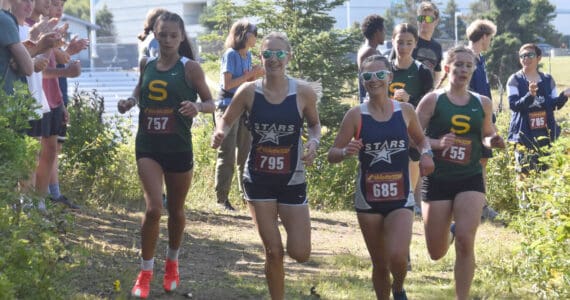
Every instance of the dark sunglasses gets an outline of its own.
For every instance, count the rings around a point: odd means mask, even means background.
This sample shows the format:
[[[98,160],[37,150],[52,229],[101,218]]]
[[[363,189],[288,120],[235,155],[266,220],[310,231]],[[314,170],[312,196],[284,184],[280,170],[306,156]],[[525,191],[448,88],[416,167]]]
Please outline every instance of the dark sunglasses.
[[[536,57],[537,56],[536,53],[530,52],[528,53],[520,54],[519,57],[520,59],[531,58],[531,59]]]
[[[372,79],[373,75],[374,76],[379,80],[383,80],[386,79],[387,75],[391,73],[390,71],[386,70],[377,70],[379,71],[369,72],[363,72],[362,71],[361,76],[364,81],[368,81]]]
[[[265,50],[263,51],[262,52],[262,57],[265,59],[269,59],[273,56],[275,55],[275,57],[279,60],[284,60],[287,56],[288,52],[284,50]]]
[[[433,16],[425,15],[421,15],[417,17],[417,21],[421,23],[424,22],[429,24],[434,22],[435,21],[435,17]]]

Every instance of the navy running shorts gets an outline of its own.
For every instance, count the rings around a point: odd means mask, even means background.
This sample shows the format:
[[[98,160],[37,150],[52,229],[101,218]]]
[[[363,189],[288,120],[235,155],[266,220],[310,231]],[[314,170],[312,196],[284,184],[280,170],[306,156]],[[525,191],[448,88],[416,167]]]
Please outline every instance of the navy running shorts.
[[[245,197],[247,201],[257,202],[268,201],[276,201],[280,204],[293,205],[307,205],[308,203],[306,191],[306,183],[295,185],[267,184],[257,184],[246,182],[244,182]]]

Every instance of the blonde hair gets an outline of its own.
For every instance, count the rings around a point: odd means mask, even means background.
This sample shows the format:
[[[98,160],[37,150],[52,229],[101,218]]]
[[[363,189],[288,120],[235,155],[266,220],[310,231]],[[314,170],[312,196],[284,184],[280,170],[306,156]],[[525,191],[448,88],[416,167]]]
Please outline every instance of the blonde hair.
[[[266,41],[274,39],[277,39],[283,41],[286,45],[287,51],[290,52],[292,51],[292,48],[290,43],[286,35],[287,34],[285,34],[281,32],[270,32],[270,33],[264,36],[262,40],[262,44]]]
[[[417,11],[417,15],[422,15],[423,12],[433,12],[436,19],[439,19],[439,14],[440,14],[439,10],[435,4],[436,3],[434,3],[430,1],[422,1],[419,5]]]

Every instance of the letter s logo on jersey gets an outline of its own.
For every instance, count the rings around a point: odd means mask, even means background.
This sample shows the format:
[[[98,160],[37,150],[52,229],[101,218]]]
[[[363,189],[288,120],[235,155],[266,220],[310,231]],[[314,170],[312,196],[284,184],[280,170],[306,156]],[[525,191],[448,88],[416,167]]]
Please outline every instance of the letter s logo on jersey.
[[[451,132],[455,133],[456,134],[464,134],[469,132],[470,130],[470,126],[469,122],[471,119],[471,117],[466,115],[454,115],[451,119],[452,127]]]
[[[148,87],[150,92],[148,96],[150,100],[159,101],[164,101],[168,97],[168,93],[166,88],[168,84],[166,81],[160,80],[154,80],[149,83]]]

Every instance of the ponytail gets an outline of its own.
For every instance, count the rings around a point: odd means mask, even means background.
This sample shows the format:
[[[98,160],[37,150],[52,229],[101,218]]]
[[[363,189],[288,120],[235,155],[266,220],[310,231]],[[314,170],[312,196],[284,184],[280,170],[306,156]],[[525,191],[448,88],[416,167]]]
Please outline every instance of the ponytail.
[[[441,87],[446,79],[447,79],[448,75],[448,74],[446,71],[440,79],[438,83],[435,88],[436,89],[442,88]]]
[[[144,41],[148,36],[150,32],[150,29],[146,28],[136,37],[141,41]]]

